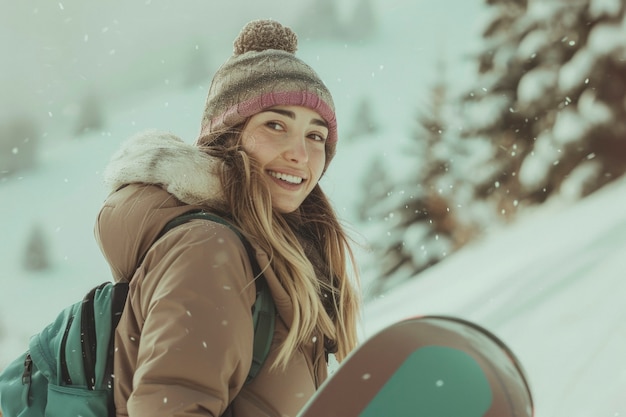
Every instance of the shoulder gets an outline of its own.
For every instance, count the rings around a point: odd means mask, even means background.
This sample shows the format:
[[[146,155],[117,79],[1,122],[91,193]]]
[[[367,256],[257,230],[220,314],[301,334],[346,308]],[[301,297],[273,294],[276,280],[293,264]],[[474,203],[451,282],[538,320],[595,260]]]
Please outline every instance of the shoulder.
[[[190,219],[182,219],[182,223],[170,228],[153,246],[146,259],[149,263],[160,262],[164,268],[171,267],[184,268],[187,273],[226,273],[238,278],[245,277],[247,282],[253,278],[252,266],[249,253],[239,232],[232,226],[224,223],[220,220],[201,218],[194,218]],[[150,255],[152,260],[148,259]]]
[[[252,305],[256,295],[255,286],[251,284],[254,278],[252,266],[246,249],[236,232],[228,226],[208,220],[193,219],[168,231],[149,249],[143,264],[138,273],[137,279],[133,278],[132,286],[140,286],[145,302],[150,302],[165,297],[171,299],[184,299],[189,296],[201,299],[211,298],[219,294],[224,294],[224,289],[232,290],[233,295],[238,294],[246,300],[244,305]]]
[[[190,212],[178,216],[170,220],[163,230],[163,238],[168,238],[168,236],[183,236],[188,235],[192,238],[209,241],[222,244],[227,243],[239,247],[244,248],[243,237],[239,229],[227,220],[219,216],[206,212]]]
[[[235,256],[239,256],[244,259],[248,258],[248,254],[242,238],[233,226],[228,225],[218,220],[199,218],[194,218],[186,220],[182,220],[181,224],[175,225],[165,232],[161,239],[155,245],[155,249],[158,245],[168,250],[184,250],[196,254],[202,254],[207,255],[212,254],[224,256],[224,254],[229,254]]]

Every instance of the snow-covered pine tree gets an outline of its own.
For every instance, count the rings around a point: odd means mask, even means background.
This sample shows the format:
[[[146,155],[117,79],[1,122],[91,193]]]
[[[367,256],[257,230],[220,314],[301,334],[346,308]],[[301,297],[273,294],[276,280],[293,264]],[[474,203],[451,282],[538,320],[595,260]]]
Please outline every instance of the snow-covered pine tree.
[[[0,178],[6,177],[18,172],[24,171],[35,167],[38,161],[39,133],[38,123],[32,117],[22,116],[0,124]]]
[[[360,201],[356,203],[358,219],[362,222],[367,222],[378,221],[384,218],[385,214],[380,203],[388,197],[393,186],[386,167],[383,158],[379,156],[375,156],[369,164],[369,168],[362,178],[360,185],[363,192],[359,193]]]
[[[75,134],[79,136],[89,132],[100,130],[104,128],[105,122],[102,100],[95,92],[91,91],[84,95],[79,105],[77,122],[76,120]]]
[[[484,49],[477,56],[479,74],[474,88],[466,95],[463,110],[464,124],[462,134],[467,140],[480,141],[493,148],[493,154],[489,161],[485,161],[483,172],[475,182],[475,200],[494,201],[497,211],[507,216],[515,212],[520,193],[518,173],[525,155],[531,152],[535,138],[533,131],[533,121],[538,120],[544,110],[537,107],[529,108],[522,111],[516,107],[519,80],[530,69],[536,66],[537,56],[519,56],[518,47],[523,36],[519,28],[527,6],[526,0],[486,0],[490,7],[491,17],[483,31]],[[548,94],[546,100],[553,100]]]
[[[624,174],[626,166],[626,4],[623,0],[572,0],[559,2],[545,14],[533,12],[537,5],[528,11],[528,26],[533,29],[526,36],[530,44],[544,32],[550,35],[533,48],[539,56],[543,56],[540,67],[524,75],[520,83],[519,107],[540,105],[546,99],[538,99],[533,93],[538,78],[547,84],[558,101],[547,108],[539,126],[548,128],[542,131],[535,127],[537,138],[532,154],[526,155],[519,177],[524,189],[536,194],[540,190],[553,190],[572,199],[583,197]]]
[[[550,1],[488,0],[493,15],[483,34],[486,46],[479,56],[479,76],[474,90],[466,96],[464,136],[490,142],[495,154],[487,175],[477,188],[476,197],[492,199],[500,212],[507,216],[515,212],[519,204],[541,203],[554,194],[567,192],[575,197],[585,195],[620,175],[626,170],[626,124],[624,100],[626,93],[626,44],[623,0],[554,0]]]
[[[476,233],[470,216],[465,211],[466,186],[462,174],[464,168],[453,165],[463,160],[464,144],[454,132],[447,132],[448,105],[446,95],[445,72],[441,62],[438,73],[441,78],[432,90],[430,109],[417,115],[419,126],[413,137],[409,151],[415,160],[412,172],[406,172],[403,176],[407,181],[396,184],[388,196],[377,205],[378,214],[384,214],[385,229],[372,245],[379,258],[380,277],[370,290],[371,295],[377,295],[437,263],[469,241]]]
[[[374,37],[378,29],[377,15],[374,9],[374,5],[372,0],[359,0],[354,8],[351,16],[345,26],[345,35],[348,40],[357,41],[366,41]]]
[[[372,135],[378,131],[379,127],[374,115],[375,113],[372,108],[371,101],[368,97],[362,97],[357,105],[354,118],[353,126],[348,135],[346,140],[351,141],[362,136]]]
[[[33,226],[33,227],[28,238],[23,257],[23,265],[26,270],[31,271],[40,271],[48,269],[50,266],[48,243],[44,235],[43,228],[37,224]]]
[[[210,81],[211,74],[210,63],[206,46],[200,41],[192,43],[193,47],[189,50],[183,70],[183,77],[182,84],[184,88],[196,88]]]
[[[341,23],[335,0],[310,0],[309,5],[302,8],[302,13],[293,28],[299,36],[304,39],[334,39],[341,38],[344,34],[344,29]]]

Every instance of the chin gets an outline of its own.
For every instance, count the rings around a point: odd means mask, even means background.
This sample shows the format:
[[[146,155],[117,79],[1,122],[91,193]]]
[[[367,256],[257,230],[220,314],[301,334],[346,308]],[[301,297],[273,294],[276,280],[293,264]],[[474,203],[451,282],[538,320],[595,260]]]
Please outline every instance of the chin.
[[[298,208],[299,207],[292,208],[274,207],[275,211],[281,214],[289,214],[295,212]]]
[[[273,206],[274,210],[282,214],[287,214],[295,212],[300,206],[300,204],[278,204]]]

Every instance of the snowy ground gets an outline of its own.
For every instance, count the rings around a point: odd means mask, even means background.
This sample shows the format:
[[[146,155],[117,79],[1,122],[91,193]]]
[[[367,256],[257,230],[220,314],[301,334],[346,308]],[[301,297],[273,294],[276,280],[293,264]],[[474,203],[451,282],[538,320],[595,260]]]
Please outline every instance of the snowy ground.
[[[537,417],[607,417],[626,416],[626,307],[626,281],[622,279],[626,264],[626,183],[622,181],[573,206],[548,205],[507,229],[498,232],[455,255],[406,284],[365,306],[363,332],[365,338],[389,323],[415,314],[453,314],[475,321],[491,329],[513,348],[525,365],[537,401]],[[194,140],[205,95],[205,88],[192,91],[156,93],[117,105],[115,112],[108,115],[108,131],[73,141],[52,131],[44,140],[42,163],[38,170],[0,183],[0,368],[23,351],[29,336],[43,327],[66,305],[79,300],[90,287],[109,278],[108,268],[93,240],[93,224],[104,196],[99,174],[120,141],[143,128],[169,129],[187,140]],[[385,2],[383,37],[369,45],[352,47],[304,42],[299,53],[319,71],[335,95],[341,129],[350,130],[355,102],[363,95],[371,96],[383,130],[372,137],[350,144],[340,143],[339,152],[323,182],[343,218],[367,238],[368,225],[355,223],[354,204],[362,191],[356,185],[374,153],[390,156],[398,173],[402,174],[399,145],[413,130],[413,117],[418,108],[426,103],[427,86],[432,82],[439,53],[459,56],[472,40],[466,32],[475,26],[468,17],[476,14],[471,2],[458,1],[453,8],[443,2]],[[20,264],[29,231],[38,222],[50,244],[53,269],[43,274],[25,272]],[[466,68],[460,62],[450,67],[450,77],[459,83]],[[358,256],[364,261],[369,255],[359,251]],[[432,36],[438,30],[449,36]]]
[[[626,281],[624,277],[626,260],[626,181],[620,181],[570,208],[545,207],[509,228],[495,233],[483,241],[465,249],[422,274],[413,281],[370,303],[365,312],[365,333],[370,335],[389,323],[408,316],[422,314],[447,314],[467,318],[485,326],[502,338],[517,354],[527,371],[535,398],[538,416],[609,417],[626,415],[626,314]]]

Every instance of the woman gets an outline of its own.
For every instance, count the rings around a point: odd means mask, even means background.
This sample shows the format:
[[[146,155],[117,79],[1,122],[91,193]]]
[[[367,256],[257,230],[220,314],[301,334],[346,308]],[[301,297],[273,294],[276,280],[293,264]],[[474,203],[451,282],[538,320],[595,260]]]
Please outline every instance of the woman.
[[[195,145],[188,145],[172,135],[155,132],[142,133],[126,143],[108,165],[104,176],[112,190],[99,215],[96,226],[97,239],[117,281],[130,281],[129,297],[116,334],[115,378],[114,385],[117,416],[196,416],[273,417],[294,416],[326,378],[328,355],[333,353],[340,362],[357,345],[358,296],[348,270],[352,259],[346,236],[318,182],[336,152],[337,129],[332,96],[314,71],[294,55],[297,41],[294,32],[274,21],[253,21],[245,27],[235,41],[234,55],[216,72],[209,91],[200,135]],[[269,356],[255,379],[245,384],[252,357],[253,334],[251,312],[256,293],[251,263],[241,240],[229,227],[205,220],[192,220],[158,238],[165,225],[179,215],[198,209],[219,215],[240,230],[254,248],[277,310],[274,334]]]

